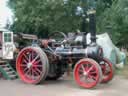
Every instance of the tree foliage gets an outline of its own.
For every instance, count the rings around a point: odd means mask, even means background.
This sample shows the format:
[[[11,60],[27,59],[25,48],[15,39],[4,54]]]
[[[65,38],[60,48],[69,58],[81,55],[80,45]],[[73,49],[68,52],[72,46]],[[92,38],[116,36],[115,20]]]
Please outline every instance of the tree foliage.
[[[15,21],[12,27],[13,30],[15,31],[27,33],[33,33],[33,32],[39,35],[40,35],[44,33],[56,31],[62,31],[64,32],[75,31],[80,28],[81,17],[76,15],[75,13],[76,9],[79,4],[79,0],[68,0],[70,1],[62,0],[10,0],[9,2],[9,6],[12,8],[15,15],[16,20]]]
[[[109,32],[115,44],[127,44],[128,42],[128,38],[127,40],[128,34],[128,0],[118,0],[114,2],[113,3],[110,8],[107,8],[100,16],[101,21],[97,22],[100,24],[98,24],[100,32],[110,31]]]
[[[60,31],[67,32],[72,32],[78,30],[76,29],[81,29],[81,24],[82,20],[81,15],[76,13],[77,8],[80,7],[82,8],[89,5],[82,1],[91,1],[89,0],[9,0],[9,3],[8,3],[10,7],[13,11],[15,16],[15,20],[12,26],[13,31],[16,32],[32,33],[36,34],[40,36],[46,36],[48,32]],[[127,43],[128,41],[127,36],[128,38],[127,30],[128,32],[128,0],[95,0],[97,5],[97,32],[101,33],[105,32],[109,32],[110,35],[115,44],[124,43],[124,42]]]

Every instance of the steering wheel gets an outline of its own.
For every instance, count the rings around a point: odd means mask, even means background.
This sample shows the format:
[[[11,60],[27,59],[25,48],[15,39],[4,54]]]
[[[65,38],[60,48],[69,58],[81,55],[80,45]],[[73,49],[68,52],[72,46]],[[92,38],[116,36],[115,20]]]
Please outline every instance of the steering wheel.
[[[62,32],[54,32],[50,34],[49,35],[49,39],[50,39],[55,43],[57,43],[62,44],[67,38],[66,34]]]

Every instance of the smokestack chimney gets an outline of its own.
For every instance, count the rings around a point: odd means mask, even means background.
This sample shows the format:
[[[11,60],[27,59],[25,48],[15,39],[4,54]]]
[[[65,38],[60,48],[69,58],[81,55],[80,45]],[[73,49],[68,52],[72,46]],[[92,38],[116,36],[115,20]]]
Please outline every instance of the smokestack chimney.
[[[86,36],[87,34],[87,26],[86,21],[86,17],[85,13],[82,17],[82,25],[81,29],[83,30],[81,30],[83,33],[83,40],[82,45],[83,43],[83,48],[86,48],[87,46]]]
[[[91,40],[91,43],[96,43],[96,16],[95,12],[96,14],[95,10],[91,10],[89,13],[89,30],[91,35],[91,39],[90,37]]]

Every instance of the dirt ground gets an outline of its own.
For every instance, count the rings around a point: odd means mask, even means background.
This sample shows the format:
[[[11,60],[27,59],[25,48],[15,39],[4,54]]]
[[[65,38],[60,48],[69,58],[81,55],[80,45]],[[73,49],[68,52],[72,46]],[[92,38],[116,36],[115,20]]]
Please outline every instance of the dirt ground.
[[[118,74],[119,75],[116,75],[112,81],[107,84],[100,84],[93,89],[85,89],[78,87],[75,83],[72,78],[70,78],[64,77],[59,80],[55,81],[45,81],[44,84],[36,85],[32,85],[26,84],[19,80],[15,80],[9,81],[11,80],[5,80],[1,79],[0,82],[0,96],[128,96],[128,78],[125,77]]]

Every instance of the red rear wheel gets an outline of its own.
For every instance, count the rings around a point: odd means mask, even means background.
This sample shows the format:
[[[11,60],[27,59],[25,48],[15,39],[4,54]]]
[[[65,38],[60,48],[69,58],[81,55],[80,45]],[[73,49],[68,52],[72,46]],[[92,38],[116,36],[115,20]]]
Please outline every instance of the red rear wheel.
[[[28,48],[24,48],[19,54],[17,58],[16,67],[18,73],[20,78],[22,78],[20,79],[26,83],[35,84],[41,83],[40,82],[45,79],[47,74],[48,74],[48,61],[45,54],[40,48],[36,47],[26,47]]]
[[[106,83],[110,81],[111,80],[112,80],[114,74],[113,69],[113,65],[112,64],[108,59],[104,58],[103,59],[100,63],[101,68],[102,70],[103,78],[101,82],[102,83]]]
[[[98,82],[99,83],[100,82],[102,75],[102,73],[100,68],[101,67],[97,64],[98,63],[93,60],[88,58],[86,59],[82,59],[77,63],[76,64],[74,70],[74,78],[77,84],[82,87],[87,88],[92,88],[96,86]]]

